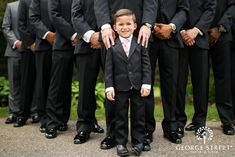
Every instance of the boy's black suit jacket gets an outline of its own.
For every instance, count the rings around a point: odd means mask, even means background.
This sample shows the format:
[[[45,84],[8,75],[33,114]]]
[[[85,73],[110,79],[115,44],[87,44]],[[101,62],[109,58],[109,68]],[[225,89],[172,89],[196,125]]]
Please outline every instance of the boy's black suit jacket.
[[[151,84],[151,71],[150,62],[148,54],[147,49],[137,44],[137,39],[133,36],[131,43],[130,51],[129,53],[129,57],[127,57],[122,46],[122,44],[119,38],[116,39],[115,43],[116,44],[109,49],[108,50],[106,55],[105,70],[105,84],[106,88],[111,87],[115,87],[113,88],[117,91],[127,91],[131,89],[132,87],[137,90],[140,90],[142,84]]]

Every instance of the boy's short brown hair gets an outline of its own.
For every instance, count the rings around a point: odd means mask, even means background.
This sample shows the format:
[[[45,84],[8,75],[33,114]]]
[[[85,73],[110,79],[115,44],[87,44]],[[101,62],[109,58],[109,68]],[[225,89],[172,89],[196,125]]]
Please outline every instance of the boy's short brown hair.
[[[136,18],[134,13],[132,13],[134,12],[129,9],[119,9],[114,15],[114,25],[116,23],[116,19],[119,17],[124,16],[132,16],[133,21],[136,23]]]

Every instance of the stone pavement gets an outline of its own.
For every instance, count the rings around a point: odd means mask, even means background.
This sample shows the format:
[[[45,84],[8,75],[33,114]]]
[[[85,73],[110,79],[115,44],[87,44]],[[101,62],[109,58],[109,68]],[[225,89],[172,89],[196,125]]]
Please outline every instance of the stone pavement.
[[[7,125],[4,123],[5,119],[0,119],[0,157],[117,157],[115,148],[108,150],[102,150],[99,148],[100,142],[105,136],[105,134],[96,134],[92,133],[89,141],[83,144],[79,145],[73,144],[73,139],[76,134],[75,127],[76,121],[69,121],[69,127],[68,131],[64,132],[59,132],[57,138],[53,139],[46,139],[44,135],[39,132],[39,124],[31,124],[29,120],[26,125],[20,128],[15,128],[11,125]],[[212,131],[214,134],[208,133],[208,137],[203,140],[198,140],[193,132],[185,132],[185,136],[183,139],[183,143],[179,145],[173,144],[163,138],[163,135],[159,121],[157,124],[157,129],[154,134],[154,139],[151,145],[152,149],[148,152],[144,152],[140,155],[143,157],[200,157],[208,156],[217,157],[235,157],[235,136],[227,136],[222,133],[220,126],[220,122],[208,122],[207,125]],[[105,127],[105,121],[99,121],[99,124],[103,127]],[[128,144],[128,148],[130,148],[130,144]]]

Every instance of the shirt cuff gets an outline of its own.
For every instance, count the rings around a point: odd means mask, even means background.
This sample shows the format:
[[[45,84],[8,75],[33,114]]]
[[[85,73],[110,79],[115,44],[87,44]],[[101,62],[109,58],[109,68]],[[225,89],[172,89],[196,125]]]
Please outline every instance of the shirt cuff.
[[[198,31],[199,35],[203,36],[203,32],[199,29],[196,27],[193,28],[196,29]]]
[[[114,91],[114,87],[109,87],[105,89],[105,91],[106,93],[110,91]]]
[[[16,47],[16,43],[20,40],[16,40],[13,45],[12,48],[15,49]]]
[[[46,39],[47,36],[49,32],[50,31],[46,32],[42,38],[42,39]]]
[[[73,39],[74,41],[77,35],[77,33],[74,33],[70,39],[71,40],[73,41]]]
[[[140,87],[146,89],[151,90],[151,85],[147,84],[142,84],[142,87]]]
[[[104,24],[101,28],[101,30],[108,29],[106,28],[111,28],[111,25],[109,24]]]
[[[84,34],[82,38],[85,42],[89,43],[90,41],[90,39],[93,33],[95,33],[95,31],[91,30],[88,31]]]

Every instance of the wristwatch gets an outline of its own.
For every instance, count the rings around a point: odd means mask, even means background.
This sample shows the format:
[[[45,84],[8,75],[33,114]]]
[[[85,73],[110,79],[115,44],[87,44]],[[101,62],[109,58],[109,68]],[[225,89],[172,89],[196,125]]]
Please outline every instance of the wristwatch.
[[[225,33],[226,31],[225,27],[223,25],[219,25],[218,28],[219,32],[221,33]]]
[[[146,26],[151,30],[152,29],[152,25],[148,23],[144,23],[145,27]]]
[[[168,24],[170,25],[173,31],[174,34],[176,31],[176,25],[172,23]]]

